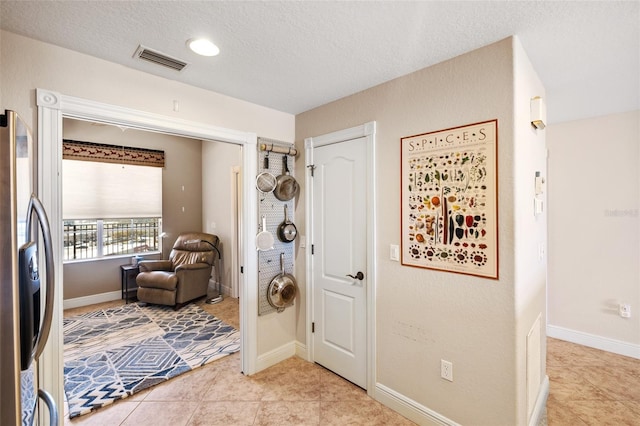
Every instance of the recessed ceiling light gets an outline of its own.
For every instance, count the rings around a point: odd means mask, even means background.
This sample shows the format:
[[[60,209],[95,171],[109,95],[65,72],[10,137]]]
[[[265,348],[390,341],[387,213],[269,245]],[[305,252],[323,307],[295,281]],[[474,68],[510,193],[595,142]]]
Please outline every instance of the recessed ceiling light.
[[[205,39],[191,39],[187,41],[187,46],[194,52],[200,55],[205,56],[215,56],[219,54],[220,50],[217,46],[210,41]]]

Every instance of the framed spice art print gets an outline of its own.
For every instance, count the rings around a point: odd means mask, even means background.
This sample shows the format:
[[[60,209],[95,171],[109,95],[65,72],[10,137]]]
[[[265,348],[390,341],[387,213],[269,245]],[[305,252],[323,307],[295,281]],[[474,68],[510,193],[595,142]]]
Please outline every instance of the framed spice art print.
[[[401,260],[404,265],[498,279],[497,140],[497,119],[463,126],[401,138],[401,223],[402,241]]]

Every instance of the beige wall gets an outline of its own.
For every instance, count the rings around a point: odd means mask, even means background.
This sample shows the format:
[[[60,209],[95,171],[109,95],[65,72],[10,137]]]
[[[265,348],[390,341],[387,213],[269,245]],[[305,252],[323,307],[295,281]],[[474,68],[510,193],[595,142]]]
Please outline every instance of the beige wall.
[[[549,209],[555,213],[550,216],[549,231],[549,318],[550,334],[567,339],[640,358],[640,221],[638,212],[640,197],[640,110],[625,113],[555,124],[548,127],[549,159]],[[631,304],[631,318],[619,317],[618,308],[619,303]]]
[[[517,176],[515,160],[524,155],[513,148],[522,129],[530,129],[530,123],[513,123],[522,114],[515,104],[530,94],[523,88],[515,89],[515,82],[526,86],[532,72],[517,41],[508,39],[296,116],[296,144],[302,150],[304,138],[316,136],[362,124],[373,120],[377,121],[376,151],[377,239],[376,328],[377,382],[422,405],[461,424],[526,424],[522,359],[525,355],[517,342],[525,338],[517,322],[518,312],[527,310],[526,321],[530,322],[530,313],[544,311],[544,300],[538,296],[545,283],[536,283],[536,298],[518,308],[516,274],[517,255],[514,251],[516,226],[526,226],[520,214],[515,212],[515,193],[530,187],[531,179]],[[389,244],[399,244],[400,210],[398,189],[400,185],[400,137],[498,118],[500,277],[498,281],[402,266],[389,260]],[[440,359],[453,361],[455,381],[451,383],[440,379]],[[298,312],[297,339],[305,342],[305,313],[303,305]],[[296,271],[304,291],[304,253],[298,250]],[[298,202],[296,213],[297,223],[302,223],[305,207]],[[296,163],[298,176],[304,175],[304,163],[302,159]],[[526,233],[521,245],[532,246],[531,233]],[[403,327],[414,331],[410,334],[397,332]],[[298,228],[301,234],[306,234],[304,224]]]
[[[514,229],[513,242],[515,274],[514,284],[516,376],[517,424],[526,424],[530,418],[540,391],[540,386],[546,374],[546,350],[545,327],[546,322],[547,246],[547,214],[546,191],[536,196],[534,183],[537,171],[543,179],[547,180],[547,161],[546,130],[536,130],[531,124],[530,105],[532,98],[539,96],[546,101],[545,89],[520,43],[516,42],[514,46],[514,119],[513,158],[501,163],[513,170],[513,211]],[[534,214],[534,197],[544,205],[542,213]]]
[[[129,264],[129,258],[110,258],[99,261],[80,262],[69,264],[64,264],[63,269],[64,278],[63,293],[65,303],[69,303],[71,299],[94,296],[112,292],[121,292],[121,272],[120,265]],[[159,259],[160,255],[146,255],[144,259]],[[82,306],[82,302],[73,301],[75,306]]]
[[[220,238],[222,253],[222,262],[220,268],[220,275],[222,286],[226,289],[230,289],[232,285],[232,258],[237,255],[233,252],[233,243],[236,238],[234,226],[235,207],[233,202],[234,198],[234,168],[239,168],[242,163],[241,148],[236,145],[226,144],[218,142],[204,141],[202,147],[202,192],[203,220],[202,229],[206,232],[214,234]]]
[[[202,171],[201,167],[202,141],[133,129],[123,130],[116,126],[102,125],[95,125],[79,120],[65,119],[63,123],[63,138],[75,140],[162,150],[166,153],[162,179],[163,189],[162,199],[163,219],[163,231],[168,234],[164,241],[163,257],[166,258],[178,234],[185,231],[202,231]],[[72,262],[64,265],[64,300],[69,299],[121,290],[119,265],[129,263],[129,257],[114,260],[102,260],[91,262]],[[145,196],[136,192],[135,182],[131,182],[130,192],[132,197]]]
[[[37,110],[35,103],[35,88],[41,88],[56,91],[62,94],[135,109],[246,132],[253,132],[261,136],[281,140],[293,140],[295,117],[292,115],[164,78],[155,76],[86,55],[4,31],[0,31],[0,91],[3,107],[15,110],[36,130]],[[179,111],[174,111],[174,100],[179,103]]]

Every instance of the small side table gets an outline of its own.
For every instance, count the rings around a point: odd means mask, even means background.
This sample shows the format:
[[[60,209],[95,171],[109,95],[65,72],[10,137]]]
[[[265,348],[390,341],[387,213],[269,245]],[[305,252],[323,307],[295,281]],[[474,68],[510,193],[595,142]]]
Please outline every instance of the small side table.
[[[136,283],[136,278],[139,272],[139,265],[120,265],[121,272],[122,298],[128,303],[130,299],[136,299],[137,295],[137,291],[138,287]]]

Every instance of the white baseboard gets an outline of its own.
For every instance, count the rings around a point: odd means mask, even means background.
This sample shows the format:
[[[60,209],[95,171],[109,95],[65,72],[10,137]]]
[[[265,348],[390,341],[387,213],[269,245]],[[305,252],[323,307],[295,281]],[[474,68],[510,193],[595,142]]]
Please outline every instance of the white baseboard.
[[[94,304],[107,302],[121,299],[122,295],[121,291],[115,291],[93,295],[70,299],[65,299],[63,302],[63,309],[69,309],[74,308],[81,307]]]
[[[374,398],[383,404],[409,419],[419,424],[435,424],[445,426],[461,426],[452,420],[383,385],[379,383],[375,387],[375,391]],[[529,426],[537,426],[545,412],[547,399],[549,392],[549,379],[547,375],[540,386],[540,390],[530,419]]]
[[[231,285],[226,284],[222,283],[220,286],[220,290],[224,298],[225,297],[233,297],[232,294],[232,289]],[[212,294],[212,291],[216,296],[218,293],[218,283],[212,278],[210,278],[208,286],[208,294]]]
[[[444,426],[461,426],[452,420],[377,382],[373,395],[374,399],[409,419],[419,424],[436,424]],[[306,360],[308,359],[308,351],[306,345],[297,341],[285,345],[259,357],[257,371],[264,369],[294,355]],[[549,379],[546,375],[541,384],[534,408],[530,419],[529,426],[537,426],[544,414],[549,393]],[[294,354],[291,353],[291,345],[294,344]]]
[[[295,349],[295,355],[307,361],[309,360],[308,355],[307,346],[304,344],[296,340],[295,344],[296,348]]]
[[[546,408],[546,404],[549,394],[549,378],[546,374],[541,385],[532,414],[529,420],[529,426],[538,426],[545,412]]]
[[[459,424],[448,418],[385,386],[377,382],[375,389],[374,398],[383,404],[409,419],[419,424],[434,424],[446,426],[460,426]]]
[[[546,325],[547,336],[598,349],[638,359],[640,359],[640,345],[608,338],[552,325]]]
[[[228,297],[232,297],[232,288],[233,287],[222,284],[221,289],[223,296]]]
[[[257,360],[255,373],[263,370],[289,358],[296,355],[296,342],[292,341],[264,354],[260,355]]]

